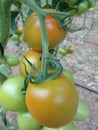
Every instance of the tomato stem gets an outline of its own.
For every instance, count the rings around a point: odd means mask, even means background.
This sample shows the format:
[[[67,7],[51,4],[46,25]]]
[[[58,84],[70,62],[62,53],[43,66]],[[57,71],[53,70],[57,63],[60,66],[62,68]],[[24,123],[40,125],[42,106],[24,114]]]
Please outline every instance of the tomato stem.
[[[48,74],[46,73],[48,73],[47,66],[47,60],[49,56],[48,46],[49,44],[47,35],[46,30],[45,20],[46,14],[40,7],[36,5],[34,1],[30,0],[24,1],[26,0],[20,0],[23,2],[29,6],[30,6],[32,10],[34,10],[37,14],[39,18],[41,31],[42,43],[43,52],[42,55],[42,63],[41,67],[42,75],[42,79],[46,79]]]
[[[41,67],[42,73],[43,80],[44,79],[48,78],[47,77],[48,70],[47,69],[47,61],[49,57],[49,53],[48,49],[49,43],[46,31],[45,19],[46,18],[39,15],[39,18],[41,27],[42,41],[43,54],[42,55],[42,67],[41,65],[42,69]]]
[[[27,5],[38,15],[40,24],[41,31],[42,45],[42,59],[41,68],[41,72],[38,76],[37,78],[37,76],[33,77],[35,79],[35,83],[37,83],[42,82],[46,80],[50,80],[54,78],[59,75],[62,71],[62,67],[58,60],[54,59],[50,59],[49,51],[48,46],[49,46],[49,42],[46,30],[46,25],[45,20],[46,16],[50,14],[51,13],[48,13],[44,11],[37,5],[36,4],[35,2],[31,0],[26,0],[26,1],[24,0],[19,1],[22,2]],[[55,71],[51,73],[48,73],[49,65],[50,63],[54,64],[55,68],[54,69]],[[32,76],[30,73],[31,76],[29,76],[32,80]],[[29,79],[30,82],[30,78]],[[39,79],[40,78],[42,79]]]

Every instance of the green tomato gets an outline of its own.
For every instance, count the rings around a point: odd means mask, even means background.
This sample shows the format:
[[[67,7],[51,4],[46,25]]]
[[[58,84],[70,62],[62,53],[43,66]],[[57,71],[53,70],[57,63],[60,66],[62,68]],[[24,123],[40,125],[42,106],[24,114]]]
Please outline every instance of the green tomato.
[[[61,48],[60,47],[59,52],[62,56],[66,56],[67,54],[67,49],[63,49]]]
[[[15,66],[19,64],[19,57],[15,55],[9,54],[11,55],[7,55],[4,57],[6,62],[9,66]]]
[[[1,86],[0,89],[0,102],[1,106],[10,111],[14,111],[16,112],[21,110],[25,108],[26,108],[25,101],[25,94],[24,96],[21,92],[22,87],[23,89],[24,82],[24,78],[21,76],[16,76],[8,78]]]
[[[17,41],[18,41],[19,36],[17,34],[13,34],[11,38],[12,40]]]
[[[39,124],[31,115],[27,110],[19,112],[18,111],[17,119],[18,125],[20,129],[21,130],[41,130],[42,126],[42,125]]]
[[[24,36],[20,35],[18,40],[20,44],[21,43],[23,42],[23,37]]]
[[[72,74],[69,70],[65,69],[63,69],[62,74],[64,74],[68,79],[74,83],[74,78]]]
[[[80,14],[85,13],[88,9],[88,2],[85,0],[84,0],[79,4],[78,9],[78,14]]]
[[[70,123],[62,127],[58,128],[52,128],[44,127],[44,129],[42,130],[76,130],[76,127],[74,123],[72,122],[70,122]]]
[[[83,121],[87,119],[88,118],[89,118],[90,113],[89,109],[87,105],[84,101],[80,99],[79,101],[78,108],[76,114],[74,118],[75,121]]]

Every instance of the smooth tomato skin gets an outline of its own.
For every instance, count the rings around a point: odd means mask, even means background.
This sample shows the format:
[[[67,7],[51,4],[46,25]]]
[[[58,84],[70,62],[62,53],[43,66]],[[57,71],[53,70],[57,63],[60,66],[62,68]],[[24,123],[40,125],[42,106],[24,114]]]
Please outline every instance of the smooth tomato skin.
[[[78,14],[80,14],[85,13],[88,9],[88,1],[84,0],[79,4],[78,9]]]
[[[24,57],[24,56],[38,69],[42,68],[41,67],[41,59],[40,61],[41,55],[42,53],[39,51],[34,50],[30,49],[32,50],[28,50],[21,59],[20,61],[19,68],[20,74],[25,77],[26,77],[25,67],[26,65],[26,69],[28,73],[29,72],[31,68],[29,64]],[[34,71],[33,74],[35,74]],[[25,65],[24,66],[24,64],[25,64]]]
[[[14,76],[9,78],[4,82],[0,88],[0,102],[1,106],[10,111],[12,111],[16,112],[26,108],[25,99],[25,95],[22,94],[21,91],[22,88],[24,83],[24,79],[23,77],[18,75],[19,76]]]
[[[6,55],[4,58],[7,64],[11,66],[15,66],[19,64],[19,57],[15,55],[9,54],[11,55]]]
[[[58,128],[52,128],[44,127],[44,129],[42,130],[76,130],[76,127],[74,123],[72,122],[71,122],[66,125],[62,127]]]
[[[74,78],[72,74],[69,70],[65,69],[63,69],[62,74],[64,74],[68,79],[74,83],[74,81],[75,83]]]
[[[90,114],[89,108],[88,107],[85,101],[84,101],[80,99],[79,98],[78,108],[76,114],[74,118],[75,121],[84,121],[89,118]]]
[[[70,82],[70,80],[63,75],[60,75],[60,76],[52,80],[44,82],[40,84],[33,84],[29,83],[26,93],[26,104],[29,111],[34,118],[41,124],[45,126],[54,128],[62,126],[69,123],[74,117],[77,110],[78,102],[78,94],[75,87],[74,86],[72,82]]]
[[[17,122],[20,129],[21,130],[40,130],[42,127],[43,126],[39,124],[31,115],[27,110],[19,112],[18,111],[17,118]]]
[[[38,17],[36,14],[37,13],[32,13],[28,18],[24,26],[23,32],[24,36],[24,39],[27,44],[32,48],[36,49],[37,50],[42,50],[42,41],[41,37],[40,24]],[[67,32],[64,28],[60,27],[60,26],[57,20],[52,16],[48,15],[45,19],[46,27],[47,34],[49,41],[49,49],[51,49],[55,47],[64,40],[65,36],[66,36]],[[56,11],[52,9],[45,9],[45,11],[51,12],[52,11]]]

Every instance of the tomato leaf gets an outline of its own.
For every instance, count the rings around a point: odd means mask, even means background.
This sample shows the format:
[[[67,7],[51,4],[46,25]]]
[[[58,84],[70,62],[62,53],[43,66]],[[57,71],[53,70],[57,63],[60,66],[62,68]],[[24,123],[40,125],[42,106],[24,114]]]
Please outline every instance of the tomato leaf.
[[[0,43],[0,49],[2,57],[4,57],[4,49],[2,45],[2,43]]]
[[[52,8],[55,8],[56,7],[60,0],[52,0]]]
[[[10,29],[11,34],[10,35],[14,34],[17,28],[17,26],[15,20],[15,19],[19,13],[19,11],[11,11],[11,31]]]

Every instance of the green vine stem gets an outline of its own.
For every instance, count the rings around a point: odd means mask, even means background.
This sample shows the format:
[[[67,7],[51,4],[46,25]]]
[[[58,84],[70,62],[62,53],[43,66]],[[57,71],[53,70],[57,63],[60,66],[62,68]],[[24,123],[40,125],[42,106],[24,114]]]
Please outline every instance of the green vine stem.
[[[45,20],[46,14],[40,7],[36,5],[34,1],[30,0],[26,0],[25,2],[25,0],[21,0],[21,2],[22,2],[29,6],[30,8],[31,6],[31,9],[35,11],[37,14],[39,18],[41,30],[42,40],[43,53],[42,56],[42,64],[41,68],[42,72],[41,75],[42,73],[42,79],[46,79],[47,77],[48,70],[47,69],[47,60],[49,56],[48,46],[49,44],[47,35],[46,30]]]

